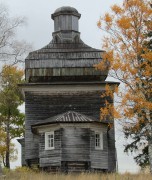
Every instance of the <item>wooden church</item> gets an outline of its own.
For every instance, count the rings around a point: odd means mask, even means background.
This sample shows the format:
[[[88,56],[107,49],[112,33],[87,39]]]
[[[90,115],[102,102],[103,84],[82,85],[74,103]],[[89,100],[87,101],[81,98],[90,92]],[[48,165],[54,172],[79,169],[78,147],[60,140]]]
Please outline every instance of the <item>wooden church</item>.
[[[20,85],[25,97],[25,111],[26,115],[25,124],[25,138],[18,140],[22,147],[22,165],[31,167],[36,166],[43,170],[50,171],[73,172],[71,171],[97,171],[112,172],[116,170],[116,162],[115,139],[114,126],[110,129],[108,125],[111,122],[107,119],[104,121],[100,121],[100,107],[104,106],[104,102],[101,98],[101,95],[104,90],[107,83],[112,87],[117,83],[111,82],[105,82],[108,72],[109,71],[97,71],[93,66],[103,60],[102,59],[103,51],[90,47],[83,42],[80,37],[79,27],[78,23],[81,15],[74,7],[60,7],[51,16],[54,21],[54,32],[52,33],[53,39],[48,45],[36,51],[30,52],[25,61],[25,69],[26,83],[21,85]]]

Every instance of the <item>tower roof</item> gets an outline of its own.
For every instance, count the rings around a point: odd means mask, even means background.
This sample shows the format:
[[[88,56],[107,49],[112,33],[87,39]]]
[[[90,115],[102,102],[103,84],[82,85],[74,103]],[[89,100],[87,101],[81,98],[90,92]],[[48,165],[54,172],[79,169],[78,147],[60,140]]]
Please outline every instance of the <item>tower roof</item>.
[[[54,17],[62,14],[69,14],[74,15],[80,18],[81,17],[81,13],[80,15],[79,13],[75,8],[68,6],[63,6],[55,10],[55,12],[51,15],[53,16],[51,16],[54,21]]]
[[[108,68],[103,72],[94,68],[94,65],[99,63],[102,59],[102,54],[105,52],[91,47],[87,45],[82,41],[80,37],[79,26],[79,19],[81,15],[79,13],[75,8],[68,6],[64,6],[54,10],[56,11],[52,14],[52,18],[54,21],[54,32],[52,33],[53,39],[49,44],[42,48],[36,51],[31,52],[26,59],[25,66],[26,81],[30,83],[36,83],[55,82],[76,81],[80,82],[85,81],[103,81],[106,79],[108,72]]]
[[[101,121],[96,119],[93,117],[89,116],[73,111],[68,111],[62,114],[57,115],[46,119],[38,123],[32,125],[32,128],[41,126],[49,124],[60,123],[88,123],[91,122],[89,123],[93,122],[104,123],[109,123],[109,121],[107,122],[106,120],[101,122]]]
[[[56,9],[54,13],[63,12],[74,12],[78,13],[78,11],[74,8],[70,6],[63,6],[61,7]]]

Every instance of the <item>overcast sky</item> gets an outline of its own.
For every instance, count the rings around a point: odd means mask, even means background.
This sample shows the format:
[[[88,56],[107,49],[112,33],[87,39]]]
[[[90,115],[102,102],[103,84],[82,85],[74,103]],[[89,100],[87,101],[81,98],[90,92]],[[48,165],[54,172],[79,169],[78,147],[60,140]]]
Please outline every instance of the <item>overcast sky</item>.
[[[81,15],[81,19],[79,21],[79,30],[81,33],[81,39],[87,44],[95,48],[101,49],[102,39],[103,33],[98,29],[96,24],[98,20],[105,12],[109,11],[110,7],[113,3],[121,4],[122,0],[89,0],[91,1],[85,0],[0,0],[1,4],[3,2],[8,6],[11,16],[25,16],[27,19],[27,25],[19,29],[18,34],[18,38],[25,40],[33,45],[34,50],[38,49],[44,46],[50,42],[52,38],[52,33],[54,30],[54,26],[53,21],[51,18],[51,14],[58,8],[62,6],[70,6],[74,7],[78,10]],[[122,137],[122,135],[117,125],[116,130],[116,145],[118,157],[118,163],[119,171],[122,172],[128,171],[132,172],[136,172],[138,169],[133,160],[132,156],[128,156],[123,153],[123,145],[126,141]],[[20,157],[17,162],[13,163],[12,166],[20,165]],[[16,145],[19,147],[19,144]]]

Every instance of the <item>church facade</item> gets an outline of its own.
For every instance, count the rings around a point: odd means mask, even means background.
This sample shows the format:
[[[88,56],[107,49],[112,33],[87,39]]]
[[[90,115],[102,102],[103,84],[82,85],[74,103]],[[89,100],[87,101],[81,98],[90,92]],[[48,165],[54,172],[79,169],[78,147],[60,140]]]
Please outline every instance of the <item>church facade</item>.
[[[101,95],[105,90],[105,85],[108,84],[112,87],[117,83],[105,81],[109,70],[103,72],[96,70],[93,66],[103,60],[102,59],[103,51],[90,47],[81,40],[78,23],[81,15],[75,8],[69,7],[60,7],[51,16],[54,21],[54,31],[52,34],[52,39],[50,43],[39,50],[31,52],[29,54],[25,61],[25,71],[26,83],[19,85],[24,94],[25,100],[25,111],[26,115],[25,124],[25,138],[18,140],[22,147],[22,165],[31,167],[33,166],[37,166],[41,169],[48,171],[60,171],[64,172],[81,171],[97,171],[112,172],[116,170],[115,134],[114,129],[113,122],[107,119],[100,121],[100,108],[104,105],[104,101],[101,97]],[[108,100],[113,103],[112,99]]]

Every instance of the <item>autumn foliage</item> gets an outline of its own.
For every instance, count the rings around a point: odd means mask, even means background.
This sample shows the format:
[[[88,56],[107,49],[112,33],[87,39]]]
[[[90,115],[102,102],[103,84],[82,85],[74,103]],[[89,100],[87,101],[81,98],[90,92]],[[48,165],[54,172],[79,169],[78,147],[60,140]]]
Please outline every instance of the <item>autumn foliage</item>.
[[[109,64],[109,76],[116,78],[121,84],[119,91],[115,88],[114,91],[117,95],[116,104],[115,110],[111,105],[111,111],[115,117],[121,119],[126,120],[125,128],[128,132],[129,135],[138,133],[138,138],[146,137],[146,139],[149,143],[149,148],[152,141],[152,114],[151,116],[152,108],[152,47],[148,45],[150,41],[151,43],[150,35],[152,32],[152,10],[150,1],[146,0],[123,0],[122,6],[114,5],[111,7],[111,11],[100,18],[97,25],[100,29],[106,33],[103,42],[103,47],[107,52],[103,55],[103,59],[99,64],[94,67],[103,71]],[[108,102],[105,107],[101,108],[101,119],[105,118],[108,112],[109,111],[105,110],[110,108]],[[108,86],[104,95],[107,96],[109,95],[110,88]]]
[[[17,137],[23,136],[24,130],[24,114],[21,113],[18,108],[23,102],[23,98],[18,86],[19,83],[23,82],[23,78],[24,72],[16,66],[5,65],[2,69],[0,79],[0,160],[2,160],[4,166],[10,168],[10,160],[16,159],[16,150],[14,145],[11,140]]]

